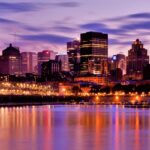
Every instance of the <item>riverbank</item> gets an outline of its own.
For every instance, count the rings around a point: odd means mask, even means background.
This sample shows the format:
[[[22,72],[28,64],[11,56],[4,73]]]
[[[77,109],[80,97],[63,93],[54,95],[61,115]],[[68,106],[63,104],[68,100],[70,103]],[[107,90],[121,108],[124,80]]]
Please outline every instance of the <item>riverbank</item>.
[[[41,105],[63,105],[67,104],[80,103],[82,101],[86,102],[90,101],[91,98],[90,97],[86,97],[82,98],[84,97],[68,96],[37,96],[35,95],[31,96],[27,96],[23,95],[24,96],[17,95],[19,96],[13,95],[1,95],[0,98],[0,107],[4,107],[7,106],[5,107],[20,106],[24,106]]]
[[[71,105],[76,104],[87,105],[85,104],[91,105],[95,104],[102,105],[125,105],[134,106],[136,105],[132,104],[134,100],[136,103],[136,101],[135,97],[127,96],[89,96],[51,96],[37,96],[39,95],[28,96],[22,95],[24,96],[17,95],[19,96],[13,95],[1,95],[0,98],[0,107],[25,106],[44,105],[64,105],[69,104]],[[145,102],[148,108],[150,105],[150,97],[148,96],[144,97],[140,97],[139,99],[141,103]],[[139,106],[141,105],[139,104],[138,104]]]

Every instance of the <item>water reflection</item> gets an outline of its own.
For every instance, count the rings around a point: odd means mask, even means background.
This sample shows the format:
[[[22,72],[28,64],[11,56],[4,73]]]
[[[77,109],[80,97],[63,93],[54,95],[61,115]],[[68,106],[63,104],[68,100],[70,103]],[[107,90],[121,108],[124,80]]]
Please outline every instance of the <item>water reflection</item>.
[[[42,106],[38,107],[32,106],[34,107],[24,107],[4,108],[0,108],[0,149],[5,150],[59,150],[113,150],[147,150],[150,146],[150,109],[127,109],[120,106],[119,107],[115,106]]]

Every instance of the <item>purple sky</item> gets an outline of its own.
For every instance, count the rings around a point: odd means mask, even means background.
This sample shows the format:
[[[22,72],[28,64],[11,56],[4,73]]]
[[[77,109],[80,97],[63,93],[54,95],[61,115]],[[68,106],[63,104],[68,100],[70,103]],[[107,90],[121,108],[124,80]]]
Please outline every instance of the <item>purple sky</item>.
[[[57,51],[59,53],[66,53],[66,42],[75,39],[79,39],[80,33],[90,31],[95,31],[107,33],[109,34],[109,55],[118,53],[122,53],[127,54],[128,49],[130,49],[132,41],[138,38],[145,44],[145,48],[150,49],[150,0],[76,0],[72,1],[62,0],[25,0],[27,1],[19,0],[0,0],[0,49],[4,49],[10,42],[16,44],[14,45],[19,46],[21,51],[40,51],[46,49]]]

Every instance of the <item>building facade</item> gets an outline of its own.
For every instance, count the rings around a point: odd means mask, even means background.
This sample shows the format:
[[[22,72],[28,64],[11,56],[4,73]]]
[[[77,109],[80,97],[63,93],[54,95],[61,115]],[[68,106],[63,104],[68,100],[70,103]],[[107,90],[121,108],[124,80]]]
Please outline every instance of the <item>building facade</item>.
[[[4,74],[15,75],[20,75],[21,73],[21,57],[20,53],[19,48],[11,46],[13,45],[11,44],[10,43],[9,47],[8,47],[4,50],[2,52],[2,56],[0,58],[0,73]]]
[[[145,67],[148,63],[149,65],[149,57],[147,53],[147,49],[144,48],[142,43],[138,38],[134,43],[133,41],[132,48],[128,51],[127,64],[127,75],[129,79],[135,80],[139,80],[143,78],[143,71],[144,65]]]
[[[56,55],[56,61],[61,61],[61,71],[63,71],[68,72],[69,70],[68,56],[66,55]]]
[[[149,64],[145,66],[144,65],[143,72],[143,80],[150,80],[150,64]]]
[[[81,38],[80,53],[80,74],[82,74],[82,75],[90,73],[91,74],[98,74],[96,75],[103,74],[107,74],[108,70],[107,62],[108,54],[108,35],[106,34],[95,32],[89,32],[81,34]]]
[[[38,75],[41,75],[41,68],[42,70],[41,66],[43,62],[46,62],[50,60],[55,60],[56,54],[58,53],[49,50],[45,50],[43,51],[38,53]]]
[[[116,54],[118,55],[113,55],[112,59],[111,60],[111,69],[113,70],[118,68],[122,70],[123,75],[126,74],[126,56],[122,54]]]
[[[33,52],[22,52],[21,55],[21,66],[22,74],[30,73],[37,74],[37,54]]]
[[[67,53],[68,57],[69,67],[70,72],[74,75],[77,75],[79,73],[80,69],[80,42],[76,40],[72,41],[67,43]]]
[[[96,84],[105,86],[108,85],[109,81],[108,82],[108,77],[104,76],[91,75],[87,76],[89,75],[85,76],[86,75],[82,76],[75,77],[74,81],[78,82],[82,82],[95,83]]]
[[[54,75],[60,72],[61,72],[61,61],[51,60],[50,60],[47,62],[42,63],[41,75],[42,77],[45,81],[50,81],[53,76],[56,76]]]

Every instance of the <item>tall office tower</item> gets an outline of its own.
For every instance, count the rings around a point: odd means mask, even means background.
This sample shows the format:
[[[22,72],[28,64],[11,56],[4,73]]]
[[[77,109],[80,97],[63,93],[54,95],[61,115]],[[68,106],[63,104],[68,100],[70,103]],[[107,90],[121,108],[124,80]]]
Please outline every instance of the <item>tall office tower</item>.
[[[111,62],[112,67],[110,68],[115,69],[120,68],[122,71],[123,75],[126,74],[126,56],[122,54],[116,54],[118,55],[113,55]]]
[[[65,71],[68,72],[69,70],[68,57],[67,55],[56,55],[56,59],[57,61],[61,61],[61,71]]]
[[[6,49],[2,51],[2,56],[0,58],[0,72],[4,74],[15,75],[20,75],[21,73],[21,57],[20,53],[19,48],[13,47],[11,43],[10,46],[6,48]]]
[[[37,74],[37,54],[33,52],[22,52],[21,55],[21,66],[22,74],[30,73]]]
[[[67,52],[69,64],[69,68],[70,72],[74,75],[77,75],[79,73],[80,69],[80,42],[76,40],[72,41],[67,43]]]
[[[45,50],[43,51],[38,53],[38,74],[41,75],[41,66],[43,62],[46,62],[50,60],[55,60],[56,54],[58,53],[49,50]]]
[[[106,34],[95,32],[89,32],[81,34],[81,38],[80,53],[80,73],[81,75],[85,75],[89,73],[92,74],[107,74],[108,72],[107,62],[108,56],[108,35]]]
[[[143,77],[143,71],[144,65],[145,67],[148,63],[149,65],[149,57],[147,53],[147,49],[144,48],[142,43],[138,38],[134,43],[133,41],[132,48],[128,51],[127,64],[127,75],[128,75],[130,79],[136,79],[134,80],[142,79]]]
[[[51,60],[50,60],[47,62],[42,63],[41,76],[45,81],[49,81],[53,79],[51,78],[54,78],[56,75],[57,74],[61,72],[61,61]]]

